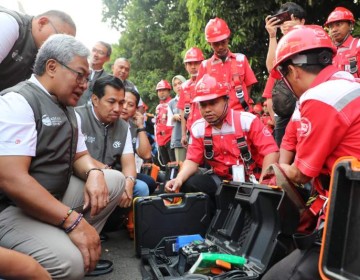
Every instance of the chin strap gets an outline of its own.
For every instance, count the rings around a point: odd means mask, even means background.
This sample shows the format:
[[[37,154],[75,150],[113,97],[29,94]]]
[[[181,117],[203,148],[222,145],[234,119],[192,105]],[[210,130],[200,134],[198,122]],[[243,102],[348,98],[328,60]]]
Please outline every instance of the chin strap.
[[[217,125],[222,122],[225,117],[227,113],[228,107],[228,101],[227,101],[224,107],[224,109],[222,113],[217,120],[213,121],[214,122],[209,122],[209,124],[213,126]]]

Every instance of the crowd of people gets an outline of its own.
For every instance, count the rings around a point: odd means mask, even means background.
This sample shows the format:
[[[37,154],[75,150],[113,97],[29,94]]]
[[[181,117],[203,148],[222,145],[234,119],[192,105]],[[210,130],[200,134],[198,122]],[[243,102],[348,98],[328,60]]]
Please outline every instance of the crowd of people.
[[[312,214],[301,218],[298,231],[303,234],[321,233],[322,214],[328,195],[331,170],[338,158],[344,156],[360,157],[359,111],[360,99],[360,40],[351,36],[355,21],[352,11],[337,6],[322,26],[305,24],[306,12],[297,4],[289,2],[280,6],[278,16],[266,16],[265,27],[270,37],[266,63],[270,75],[263,93],[264,103],[254,104],[250,92],[257,79],[245,55],[229,50],[231,32],[225,20],[217,17],[209,20],[205,28],[205,38],[214,54],[206,60],[200,48],[194,46],[186,51],[183,62],[190,79],[175,74],[170,84],[165,78],[153,86],[160,100],[153,116],[149,115],[137,87],[129,79],[131,64],[125,57],[116,58],[110,74],[104,70],[104,64],[110,60],[112,49],[107,42],[98,41],[90,51],[75,37],[76,27],[71,17],[60,11],[49,11],[34,17],[0,7],[0,129],[0,259],[0,278],[37,279],[81,279],[86,275],[98,275],[113,270],[111,261],[101,260],[101,232],[110,215],[118,208],[130,208],[135,196],[147,196],[154,193],[158,187],[157,178],[141,173],[142,162],[155,162],[164,167],[173,161],[181,165],[179,173],[165,184],[165,192],[203,192],[208,194],[212,211],[216,209],[215,193],[223,179],[241,182],[266,183],[268,166],[277,164],[289,181],[299,186],[308,186],[307,207]],[[320,279],[318,270],[319,242],[314,242],[305,248],[298,248],[270,269],[261,279]],[[278,29],[283,35],[278,42]]]

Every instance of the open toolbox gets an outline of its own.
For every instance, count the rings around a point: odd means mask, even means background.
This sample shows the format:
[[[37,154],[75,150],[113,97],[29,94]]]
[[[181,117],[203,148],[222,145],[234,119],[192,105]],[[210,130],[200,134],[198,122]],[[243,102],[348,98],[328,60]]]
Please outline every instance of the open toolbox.
[[[193,266],[200,254],[208,252],[219,254],[224,254],[244,257],[247,263],[241,267],[234,267],[242,277],[235,279],[258,279],[270,266],[290,253],[293,247],[292,236],[298,226],[299,216],[297,208],[281,189],[274,189],[265,185],[246,183],[223,182],[216,195],[217,210],[203,239],[192,242],[178,249],[178,234],[162,238],[157,245],[141,252],[143,267],[148,276],[142,279],[186,279],[183,277],[196,277],[191,279],[205,279],[195,275],[191,276],[187,273]],[[207,280],[215,276],[210,268]]]

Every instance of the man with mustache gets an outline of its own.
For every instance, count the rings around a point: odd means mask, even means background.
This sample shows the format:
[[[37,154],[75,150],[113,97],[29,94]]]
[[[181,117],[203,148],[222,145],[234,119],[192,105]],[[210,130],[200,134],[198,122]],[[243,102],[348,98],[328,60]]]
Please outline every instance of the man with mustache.
[[[354,27],[355,21],[354,17],[351,11],[343,7],[336,7],[334,11],[330,13],[325,25],[329,30],[329,34],[333,42],[337,48],[337,53],[333,60],[333,64],[339,68],[339,69],[344,70],[352,74],[356,78],[360,78],[360,42],[359,38],[355,38],[350,35]]]
[[[278,158],[278,148],[269,130],[262,124],[261,120],[251,113],[247,112],[236,111],[230,108],[229,103],[229,92],[231,89],[230,85],[220,83],[212,76],[205,74],[196,85],[194,102],[199,102],[200,111],[203,118],[196,121],[191,128],[191,136],[187,153],[187,157],[177,177],[166,184],[165,188],[167,192],[175,192],[180,189],[183,192],[206,192],[214,201],[214,198],[217,188],[223,179],[228,180],[235,180],[239,175],[243,175],[243,180],[250,180],[255,178],[261,181],[263,175],[262,172],[270,164],[277,162]],[[196,174],[198,167],[205,160],[211,167],[214,174]],[[242,165],[246,174],[239,174]]]

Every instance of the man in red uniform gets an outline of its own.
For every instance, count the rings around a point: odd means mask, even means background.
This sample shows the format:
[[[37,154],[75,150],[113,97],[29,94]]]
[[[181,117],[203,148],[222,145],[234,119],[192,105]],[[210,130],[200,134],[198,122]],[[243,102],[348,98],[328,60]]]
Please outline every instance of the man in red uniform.
[[[213,56],[209,59],[203,61],[200,67],[197,82],[206,73],[216,78],[218,82],[231,84],[231,89],[229,95],[229,107],[236,110],[248,111],[252,110],[251,106],[253,102],[250,96],[250,92],[253,84],[257,83],[257,80],[251,68],[245,55],[241,53],[232,53],[228,46],[230,39],[230,30],[226,22],[223,19],[215,18],[210,20],[205,27],[205,38],[210,45],[214,52]]]
[[[181,192],[205,192],[213,199],[218,186],[223,179],[235,181],[242,176],[244,178],[238,181],[250,180],[255,177],[261,180],[262,176],[261,169],[265,169],[268,165],[277,162],[278,158],[278,148],[269,130],[262,124],[261,120],[254,115],[248,112],[238,111],[229,108],[229,93],[231,89],[230,84],[221,84],[212,76],[205,74],[196,85],[196,96],[193,101],[199,103],[200,111],[203,118],[198,120],[192,125],[190,142],[188,147],[187,156],[177,177],[166,184],[166,191],[171,192],[175,192],[181,188]],[[194,175],[197,171],[199,165],[205,160],[211,167],[214,174]]]
[[[329,30],[329,34],[337,48],[337,53],[333,60],[333,64],[340,69],[349,72],[357,78],[360,78],[360,42],[359,38],[355,38],[350,35],[354,27],[355,21],[353,14],[347,9],[342,7],[338,7],[332,12],[331,12],[325,24],[325,25]]]
[[[181,142],[184,147],[187,147],[188,141],[188,134],[190,131],[192,125],[196,120],[201,118],[198,103],[192,101],[195,93],[194,91],[196,83],[196,79],[198,75],[198,71],[201,63],[204,59],[203,53],[200,49],[196,47],[192,47],[187,51],[185,55],[184,60],[185,67],[190,76],[189,80],[182,84],[182,88],[177,106],[180,110],[181,115],[182,137]]]
[[[170,146],[171,142],[172,126],[167,126],[168,112],[169,109],[168,102],[172,99],[170,95],[171,87],[168,81],[162,80],[157,84],[156,89],[160,102],[160,103],[156,108],[156,114],[155,129],[156,131],[155,136],[155,140],[158,146],[158,151],[161,158],[161,164],[165,165],[169,162],[176,160],[174,150]]]
[[[341,156],[353,156],[360,159],[360,113],[358,109],[360,105],[360,87],[353,76],[332,66],[332,57],[336,54],[336,49],[327,33],[319,26],[314,25],[304,26],[298,25],[281,39],[277,47],[273,74],[278,74],[291,89],[295,96],[299,99],[300,123],[295,159],[293,164],[280,164],[289,180],[295,183],[302,184],[313,181],[313,185],[319,195],[310,207],[315,219],[321,212],[326,199],[330,175],[335,161]],[[263,276],[262,280],[276,279],[309,280],[320,279],[318,268],[318,262],[320,247],[311,241],[309,246],[299,248],[270,269],[270,271]],[[311,236],[318,236],[319,231],[315,231],[316,235]]]

